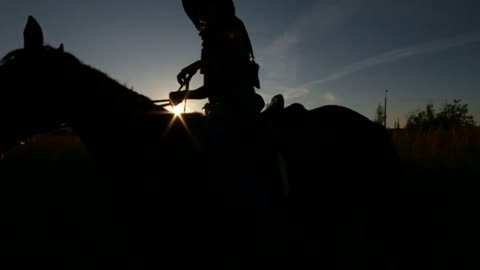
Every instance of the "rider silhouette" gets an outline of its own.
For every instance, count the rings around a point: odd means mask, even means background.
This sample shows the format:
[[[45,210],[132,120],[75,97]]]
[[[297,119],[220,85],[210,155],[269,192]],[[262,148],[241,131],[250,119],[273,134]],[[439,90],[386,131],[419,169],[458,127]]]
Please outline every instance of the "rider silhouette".
[[[204,108],[207,114],[258,114],[263,108],[265,104],[263,100],[255,91],[255,87],[259,88],[258,75],[258,66],[254,61],[253,51],[247,31],[243,23],[235,14],[235,9],[232,0],[182,0],[184,8],[198,30],[202,41],[202,48],[201,59],[183,69],[177,76],[178,82],[184,86],[199,70],[204,76],[204,86],[192,91],[178,91],[170,93],[170,100],[175,105],[186,99],[210,99]]]

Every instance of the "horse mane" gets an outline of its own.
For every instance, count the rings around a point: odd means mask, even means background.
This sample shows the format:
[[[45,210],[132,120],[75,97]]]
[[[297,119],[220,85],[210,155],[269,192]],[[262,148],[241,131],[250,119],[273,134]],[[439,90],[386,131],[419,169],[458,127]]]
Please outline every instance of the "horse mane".
[[[145,109],[154,108],[160,109],[160,107],[154,105],[153,101],[148,97],[137,92],[109,76],[109,75],[93,67],[79,61],[80,64],[75,71],[81,76],[88,79],[88,84],[89,84],[96,89],[100,88],[101,91],[97,91],[93,93],[93,97],[97,98],[105,102],[109,100],[121,104],[132,104],[133,100],[135,105]],[[90,89],[89,85],[85,85]]]
[[[150,108],[162,109],[158,106],[155,106],[152,100],[146,96],[138,93],[132,89],[117,81],[107,74],[91,66],[84,63],[69,52],[59,52],[56,48],[47,45],[38,51],[32,51],[24,49],[17,49],[10,52],[0,59],[0,70],[7,71],[18,63],[23,61],[27,62],[36,57],[48,56],[45,62],[41,64],[45,71],[55,67],[58,60],[68,68],[71,68],[75,75],[81,78],[80,84],[84,89],[78,89],[79,85],[74,85],[71,87],[83,92],[90,91],[90,98],[103,102],[113,102],[107,106],[124,105],[133,105],[137,108],[152,109]]]
[[[89,78],[85,80],[93,87],[86,87],[89,88],[101,88],[102,91],[98,91],[93,94],[100,100],[109,102],[115,102],[121,106],[127,104],[134,104],[136,109],[144,110],[157,113],[173,115],[170,111],[166,110],[163,106],[159,106],[154,103],[153,100],[146,96],[141,94],[121,83],[102,71],[84,63],[69,53],[64,53],[79,62],[78,69],[76,70],[83,78]],[[200,112],[190,112],[182,114],[184,119],[190,121],[190,123],[199,122],[203,122],[204,118],[204,114]],[[110,104],[110,106],[115,106],[115,104]]]
[[[0,60],[0,66],[6,64],[11,61],[17,58],[25,56],[29,54],[29,50],[25,50],[24,48],[19,48],[21,49],[16,49],[8,53],[3,57]],[[51,46],[47,45],[43,47],[43,51],[47,53],[52,52],[57,50],[57,49]],[[76,59],[73,55],[67,53],[67,54]]]
[[[3,66],[5,63],[19,55],[23,54],[23,50],[25,49],[17,49],[8,53],[3,57],[0,60],[0,66]]]

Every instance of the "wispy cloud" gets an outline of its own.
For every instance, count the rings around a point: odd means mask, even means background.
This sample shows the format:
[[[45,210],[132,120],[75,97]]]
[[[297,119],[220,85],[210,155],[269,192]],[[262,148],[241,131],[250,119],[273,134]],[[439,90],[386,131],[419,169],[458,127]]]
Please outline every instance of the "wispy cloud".
[[[320,105],[333,105],[342,103],[342,99],[333,92],[335,91],[326,90],[316,91],[308,96],[302,95],[302,93],[310,93],[310,90],[302,88],[291,88],[295,91],[290,91],[286,92],[290,95],[295,94],[290,97],[290,101],[301,103],[305,108],[310,109],[318,107]]]
[[[335,2],[335,4],[327,3],[323,1],[319,1],[298,18],[296,22],[290,26],[267,46],[259,51],[259,61],[262,67],[262,80],[263,88],[261,92],[267,98],[279,93],[283,93],[286,99],[295,99],[309,94],[309,88],[303,87],[294,87],[297,83],[297,64],[301,52],[297,46],[308,36],[314,35],[321,35],[326,32],[333,31],[340,25],[357,9],[358,5],[356,0],[344,0]]]
[[[303,96],[307,95],[310,91],[309,89],[303,88],[284,88],[286,89],[282,89],[282,94],[283,94],[285,99],[289,100],[292,99],[296,99]]]
[[[386,53],[381,54],[347,66],[332,74],[319,80],[312,81],[302,85],[301,88],[311,89],[315,86],[339,79],[351,74],[379,65],[398,61],[410,57],[418,55],[437,52],[456,47],[458,47],[473,43],[480,42],[480,32],[473,32],[469,33],[447,38],[424,43],[414,45],[406,48],[394,50]]]
[[[327,92],[323,94],[323,98],[327,104],[336,104],[337,100],[337,98],[333,93]]]

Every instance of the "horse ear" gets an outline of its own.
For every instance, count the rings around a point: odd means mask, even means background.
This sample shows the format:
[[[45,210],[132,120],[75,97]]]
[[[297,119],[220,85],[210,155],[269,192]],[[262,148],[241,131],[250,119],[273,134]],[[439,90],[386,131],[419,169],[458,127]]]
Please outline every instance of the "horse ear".
[[[63,43],[61,44],[60,45],[58,49],[59,52],[63,53],[64,51],[64,47]]]
[[[41,27],[37,21],[31,16],[29,16],[28,19],[26,26],[24,30],[24,48],[27,49],[38,49],[42,48],[44,44],[43,33]]]

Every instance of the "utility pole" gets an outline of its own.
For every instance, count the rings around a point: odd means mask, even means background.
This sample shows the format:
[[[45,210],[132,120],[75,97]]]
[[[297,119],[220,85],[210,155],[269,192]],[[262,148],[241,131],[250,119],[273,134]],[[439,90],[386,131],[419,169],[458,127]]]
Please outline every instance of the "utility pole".
[[[384,127],[387,128],[387,98],[388,90],[389,89],[385,90],[385,98],[384,113]]]

